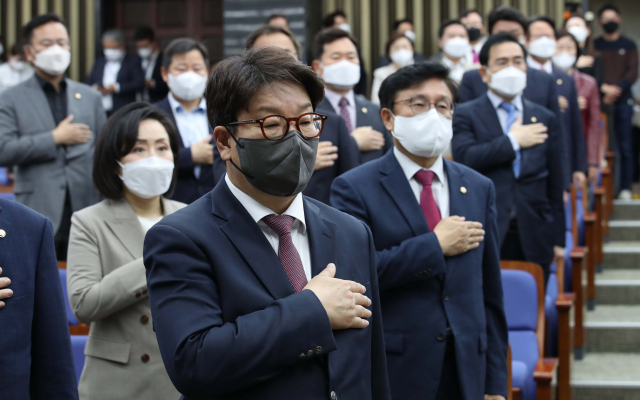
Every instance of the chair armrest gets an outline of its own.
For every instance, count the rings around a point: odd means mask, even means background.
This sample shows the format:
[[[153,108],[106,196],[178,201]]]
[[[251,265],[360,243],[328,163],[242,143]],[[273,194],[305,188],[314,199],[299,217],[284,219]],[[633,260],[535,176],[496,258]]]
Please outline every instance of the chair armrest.
[[[596,221],[596,216],[595,212],[589,212],[584,214],[584,222],[587,223],[595,223]]]
[[[549,384],[552,381],[557,362],[557,358],[543,358],[545,359],[540,359],[536,365],[536,368],[534,372],[534,379],[538,386],[545,383]]]
[[[82,323],[77,324],[79,325],[70,325],[69,327],[70,331],[70,335],[87,335],[89,334],[90,326]]]
[[[574,302],[574,297],[573,293],[563,293],[559,294],[556,300],[556,307],[558,310],[565,311],[569,311],[572,306],[573,306]]]
[[[570,257],[573,259],[583,259],[585,258],[587,253],[587,249],[583,247],[575,247],[570,254]]]

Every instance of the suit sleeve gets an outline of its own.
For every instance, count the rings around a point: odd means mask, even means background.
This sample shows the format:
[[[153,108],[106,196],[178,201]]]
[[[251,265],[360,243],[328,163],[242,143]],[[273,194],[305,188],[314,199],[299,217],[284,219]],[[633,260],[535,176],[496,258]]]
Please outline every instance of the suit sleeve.
[[[473,87],[472,76],[470,72],[464,72],[461,82],[459,86],[459,103],[461,104],[465,102],[473,100],[478,97],[474,93]]]
[[[601,135],[601,128],[600,124],[601,118],[601,105],[598,87],[597,87],[595,83],[591,86],[587,99],[588,105],[587,113],[588,111],[588,124],[585,128],[587,136],[587,144],[588,162],[590,166],[597,166],[599,162],[599,154]]]
[[[338,124],[338,157],[337,161],[338,167],[338,176],[356,167],[360,164],[359,159],[359,150],[356,142],[349,132],[343,117],[337,114]]]
[[[549,130],[547,162],[548,177],[547,178],[547,195],[549,199],[552,213],[554,220],[554,225],[553,234],[554,232],[553,245],[562,247],[565,247],[565,221],[563,192],[565,188],[565,176],[563,164],[561,160],[564,154],[562,146],[564,142],[559,122],[553,117],[549,122]]]
[[[106,113],[102,105],[101,98],[98,96],[96,96],[95,104],[95,126],[94,137],[100,133],[103,127],[107,120]]]
[[[28,135],[21,135],[18,120],[16,106],[14,102],[7,93],[3,93],[0,97],[0,165],[9,167],[15,165],[35,164],[49,162],[56,159],[57,155],[57,147],[54,141],[53,135],[51,130]]]
[[[384,334],[381,310],[381,304],[376,266],[376,253],[372,235],[370,230],[366,224],[362,222],[367,234],[369,241],[369,259],[371,288],[372,292],[366,294],[372,301],[371,309],[372,313],[371,319],[372,329],[371,369],[372,373],[371,379],[372,383],[372,400],[390,400],[391,398],[387,370],[386,353],[384,343]]]
[[[94,64],[92,69],[89,75],[86,80],[86,84],[90,86],[97,85],[101,86],[103,84],[100,82],[98,82],[98,76],[97,78],[98,73],[97,71],[100,63],[98,59]]]
[[[571,84],[571,94],[569,99],[569,108],[568,112],[571,112],[572,136],[573,147],[571,150],[572,154],[573,172],[581,171],[586,173],[588,171],[587,152],[582,115],[578,104],[576,87],[575,82],[572,77],[570,80]]]
[[[300,354],[321,345],[325,354],[337,350],[327,313],[313,291],[305,290],[273,302],[262,310],[243,315],[232,321],[225,321],[222,314],[218,287],[211,263],[200,247],[182,232],[174,228],[160,223],[150,229],[145,238],[144,255],[154,326],[165,367],[175,387],[186,397],[209,398],[215,395],[241,389],[273,377],[284,368],[310,361],[298,359]]]
[[[376,250],[376,265],[381,292],[388,291],[421,280],[430,278],[446,272],[446,265],[443,253],[435,233],[430,232],[405,240],[398,246],[382,250]],[[368,212],[359,195],[348,180],[343,177],[339,177],[334,180],[331,189],[331,205],[335,208],[359,219],[369,226]]]
[[[89,226],[80,218],[75,213],[72,218],[68,255],[67,278],[68,292],[71,309],[79,321],[87,324],[107,317],[141,300],[141,295],[146,286],[145,270],[142,257],[119,267],[103,276],[98,238]]]
[[[547,102],[545,106],[547,109],[554,113],[563,139],[557,143],[562,146],[563,150],[562,152],[563,168],[563,186],[565,190],[569,190],[571,183],[570,174],[571,176],[571,171],[567,171],[572,167],[571,159],[572,161],[572,156],[571,149],[568,148],[566,138],[572,133],[564,131],[570,128],[563,126],[563,115],[560,109],[559,102],[559,98],[556,81],[549,75],[548,84],[548,93]]]
[[[126,78],[122,81],[118,81],[119,87],[118,94],[125,94],[139,91],[143,89],[145,84],[145,78],[143,70],[142,71],[141,60],[137,57],[132,55],[132,59],[129,63],[129,69],[130,69],[126,75]],[[124,68],[124,62],[123,65]]]
[[[629,90],[632,85],[634,84],[638,77],[638,53],[637,48],[635,46],[627,51],[626,60],[626,64],[625,68],[626,72],[623,79],[617,84],[623,91]]]
[[[486,371],[485,394],[496,395],[501,395],[507,398],[507,378],[508,330],[504,308],[502,283],[500,265],[500,242],[497,224],[496,197],[494,185],[490,182],[490,190],[488,198],[485,225],[485,235],[483,259],[483,289],[485,309],[487,324],[487,340],[488,346],[486,356]]]
[[[509,136],[501,134],[490,141],[481,142],[477,140],[475,130],[478,125],[474,123],[473,118],[468,114],[468,110],[461,110],[454,113],[453,122],[453,128],[452,149],[454,160],[463,164],[481,173],[485,173],[506,163],[511,163],[516,159],[516,154]]]
[[[66,399],[78,399],[77,381],[72,352],[64,298],[61,286],[54,246],[54,238],[53,229],[50,221],[46,220],[40,237],[38,263],[35,277],[34,308],[31,343],[31,370],[30,389],[31,399],[35,400]]]

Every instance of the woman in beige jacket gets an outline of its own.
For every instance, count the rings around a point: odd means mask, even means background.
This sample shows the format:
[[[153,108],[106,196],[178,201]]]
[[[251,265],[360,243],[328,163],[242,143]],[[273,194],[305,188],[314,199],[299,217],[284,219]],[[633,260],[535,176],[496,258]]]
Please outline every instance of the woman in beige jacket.
[[[143,260],[143,242],[146,231],[163,217],[186,205],[164,198],[170,195],[175,184],[178,147],[177,131],[171,122],[152,106],[146,103],[134,103],[121,109],[109,119],[97,139],[94,159],[93,178],[95,184],[106,200],[73,214],[68,255],[68,291],[71,307],[78,320],[91,325],[85,352],[86,360],[79,384],[80,400],[120,400],[124,399],[147,400],[175,400],[181,397],[171,382],[164,368],[152,323]]]

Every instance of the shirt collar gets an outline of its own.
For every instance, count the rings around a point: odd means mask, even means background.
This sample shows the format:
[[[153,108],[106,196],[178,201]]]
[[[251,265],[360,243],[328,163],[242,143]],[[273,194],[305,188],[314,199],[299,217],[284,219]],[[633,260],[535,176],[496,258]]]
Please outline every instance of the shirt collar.
[[[497,111],[500,105],[505,102],[502,98],[489,89],[487,95],[492,104]],[[517,95],[511,102],[516,108],[516,110],[522,112],[523,108],[523,104],[522,95]]]
[[[417,172],[421,170],[425,170],[424,168],[416,163],[404,154],[394,146],[393,150],[394,154],[402,169],[406,177],[409,181],[414,178],[414,176]],[[444,164],[442,155],[440,155],[433,164],[430,168],[426,169],[427,170],[434,172],[438,179],[440,183],[444,183]]]
[[[544,71],[550,74],[552,73],[552,64],[551,60],[547,60],[546,64],[541,64],[535,60],[529,55],[527,58],[527,62],[528,66],[535,69]]]
[[[448,58],[443,52],[442,56],[442,60],[445,65],[452,69],[455,68],[465,67],[466,63],[465,59],[464,57],[460,58],[458,62],[454,64],[453,61]]]
[[[339,103],[343,96],[346,98],[349,103],[349,107],[355,107],[355,95],[353,89],[351,90],[344,96],[341,95],[325,87],[325,96],[327,99],[336,110],[340,110]]]
[[[46,80],[36,74],[34,74],[40,85],[43,89],[44,90],[50,90],[56,93],[55,89],[51,83],[50,83]],[[65,91],[67,86],[66,78],[64,78],[60,81],[59,86],[60,90],[59,93],[61,93]]]
[[[263,205],[239,189],[232,183],[227,174],[225,174],[225,181],[231,192],[244,207],[256,223],[259,223],[265,216],[276,214],[274,211]],[[301,231],[303,235],[306,230],[305,216],[304,211],[303,196],[299,192],[296,196],[290,206],[282,215],[288,215],[299,221],[302,227]]]
[[[177,101],[171,92],[169,92],[168,96],[168,100],[170,104],[172,110],[177,113],[178,112],[185,112],[185,110],[183,106]],[[203,96],[198,106],[190,112],[198,111],[202,111],[206,113],[206,101]]]
[[[479,42],[474,45],[471,46],[476,52],[479,55],[480,52],[485,43],[486,43],[487,37],[485,36],[486,37],[482,37],[482,38]]]

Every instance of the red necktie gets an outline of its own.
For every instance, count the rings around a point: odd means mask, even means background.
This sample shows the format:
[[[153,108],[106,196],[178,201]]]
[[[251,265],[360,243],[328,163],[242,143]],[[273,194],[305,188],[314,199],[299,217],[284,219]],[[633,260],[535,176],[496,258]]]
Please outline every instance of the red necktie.
[[[293,243],[290,232],[294,219],[293,217],[286,215],[270,215],[263,218],[263,221],[277,234],[279,238],[278,257],[293,288],[295,293],[300,292],[308,283],[300,256]]]
[[[472,49],[473,61],[474,64],[478,64],[479,62],[479,56],[475,49]]]
[[[441,220],[441,216],[439,208],[435,201],[432,190],[432,182],[435,176],[434,171],[421,170],[415,173],[415,179],[423,185],[423,187],[420,198],[420,206],[426,218],[430,231],[433,231],[436,226]]]

